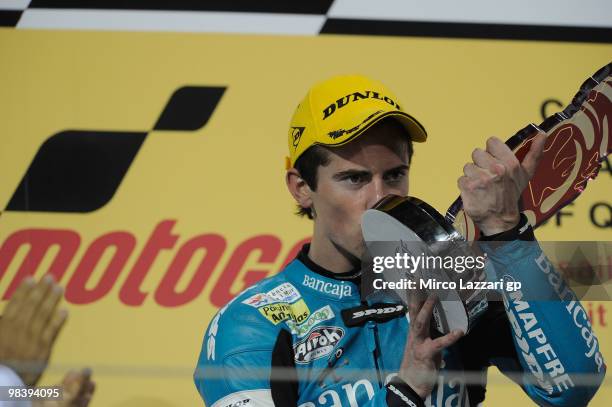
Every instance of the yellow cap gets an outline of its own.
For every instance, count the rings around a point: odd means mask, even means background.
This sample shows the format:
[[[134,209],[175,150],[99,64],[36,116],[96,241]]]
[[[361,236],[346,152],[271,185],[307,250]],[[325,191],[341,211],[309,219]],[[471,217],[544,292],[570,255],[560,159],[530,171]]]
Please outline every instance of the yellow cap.
[[[403,111],[397,97],[385,86],[381,83],[360,75],[334,77],[314,85],[308,92],[306,96],[298,106],[291,120],[288,136],[289,157],[286,158],[286,169],[291,168],[302,153],[315,144],[330,146],[337,146],[345,144],[353,140],[374,124],[384,118],[391,116],[398,120],[405,128],[409,137],[416,142],[424,142],[427,137],[424,127],[413,117]]]

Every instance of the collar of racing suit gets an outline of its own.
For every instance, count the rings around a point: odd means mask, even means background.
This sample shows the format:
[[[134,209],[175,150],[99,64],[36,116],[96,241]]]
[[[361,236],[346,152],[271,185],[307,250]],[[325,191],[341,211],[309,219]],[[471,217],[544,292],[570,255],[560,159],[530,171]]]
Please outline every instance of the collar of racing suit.
[[[323,276],[337,280],[345,281],[349,281],[355,284],[359,287],[361,280],[361,267],[357,266],[348,272],[338,273],[333,272],[315,263],[308,255],[310,244],[306,242],[302,247],[296,258],[311,270]]]
[[[392,290],[373,290],[371,287],[371,282],[367,275],[363,275],[361,265],[356,266],[355,268],[347,272],[341,273],[335,273],[315,263],[308,255],[310,244],[306,243],[295,258],[304,265],[310,271],[315,274],[327,279],[338,282],[341,284],[352,283],[357,291],[352,295],[358,295],[361,299],[361,304],[370,303],[403,303],[399,296]],[[333,299],[340,299],[334,294]],[[346,298],[343,294],[340,298]]]

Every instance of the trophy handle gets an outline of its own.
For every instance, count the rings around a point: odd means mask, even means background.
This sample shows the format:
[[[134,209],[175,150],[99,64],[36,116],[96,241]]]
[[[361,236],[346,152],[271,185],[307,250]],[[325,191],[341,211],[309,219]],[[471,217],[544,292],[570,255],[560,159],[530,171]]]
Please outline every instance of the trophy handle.
[[[521,209],[526,215],[534,229],[578,197],[586,187],[588,181],[596,177],[603,161],[612,151],[612,62],[599,70],[584,82],[570,104],[563,110],[547,118],[539,126],[531,123],[511,137],[506,142],[520,161],[524,159],[536,134],[540,131],[546,133],[547,138],[543,154],[536,173],[523,192],[521,198]],[[479,235],[479,230],[463,210],[461,196],[450,205],[445,217],[467,240],[476,240]]]

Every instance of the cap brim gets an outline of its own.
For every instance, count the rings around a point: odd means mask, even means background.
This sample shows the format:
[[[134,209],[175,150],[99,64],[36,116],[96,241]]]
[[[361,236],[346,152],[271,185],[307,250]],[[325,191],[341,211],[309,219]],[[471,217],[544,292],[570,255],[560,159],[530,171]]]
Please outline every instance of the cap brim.
[[[404,127],[407,130],[412,141],[417,142],[425,142],[427,138],[427,134],[424,126],[413,117],[406,113],[401,111],[394,111],[381,115],[381,117],[376,118],[375,122],[379,121],[385,117],[391,116],[397,119]]]
[[[398,121],[406,130],[411,140],[417,142],[425,142],[427,138],[427,134],[425,128],[415,118],[404,112],[396,110],[388,111],[374,117],[361,128],[349,137],[342,141],[337,143],[323,143],[317,140],[314,144],[319,144],[329,146],[331,147],[344,145],[350,143],[364,133],[374,125],[385,118],[392,117]]]

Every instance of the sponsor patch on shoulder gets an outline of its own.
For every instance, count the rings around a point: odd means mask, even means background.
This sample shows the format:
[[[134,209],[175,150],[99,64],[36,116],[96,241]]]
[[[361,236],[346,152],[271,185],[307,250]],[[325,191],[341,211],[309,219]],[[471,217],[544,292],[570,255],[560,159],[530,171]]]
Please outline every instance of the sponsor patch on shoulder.
[[[245,300],[241,303],[257,308],[267,305],[280,302],[293,303],[302,297],[299,292],[292,284],[287,282],[275,287],[268,292],[255,294]]]
[[[267,293],[259,293],[254,295],[243,301],[241,302],[243,303],[254,307],[258,307],[269,303],[269,300],[266,294]]]
[[[292,303],[296,301],[301,298],[301,296],[297,289],[290,283],[286,282],[270,290],[267,294],[269,298],[279,301],[282,301]]]

